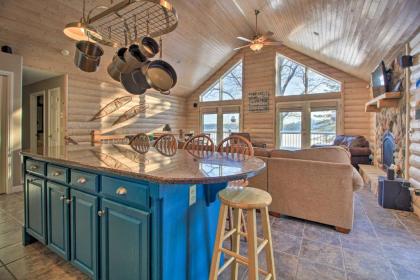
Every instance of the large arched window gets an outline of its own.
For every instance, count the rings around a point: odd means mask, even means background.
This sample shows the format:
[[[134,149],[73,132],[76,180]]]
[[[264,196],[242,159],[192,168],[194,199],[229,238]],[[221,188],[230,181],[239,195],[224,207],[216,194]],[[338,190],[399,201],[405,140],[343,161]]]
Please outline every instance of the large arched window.
[[[236,100],[242,100],[242,69],[243,65],[241,60],[236,64],[220,78],[209,88],[205,92],[201,94],[200,99],[201,102],[217,101]]]

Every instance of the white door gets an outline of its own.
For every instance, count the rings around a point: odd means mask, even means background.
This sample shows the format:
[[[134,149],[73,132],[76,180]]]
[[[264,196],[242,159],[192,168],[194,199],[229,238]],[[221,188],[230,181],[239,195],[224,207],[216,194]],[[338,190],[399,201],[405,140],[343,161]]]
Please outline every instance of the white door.
[[[0,75],[0,134],[0,194],[6,193],[7,183],[7,160],[8,156],[7,149],[7,94],[7,80],[6,76]]]
[[[62,144],[62,139],[63,139],[61,131],[61,92],[60,88],[49,89],[47,94],[48,98],[48,110],[47,108],[48,115],[47,120],[48,124],[47,126],[48,136],[47,141],[48,153],[50,154],[59,155]]]

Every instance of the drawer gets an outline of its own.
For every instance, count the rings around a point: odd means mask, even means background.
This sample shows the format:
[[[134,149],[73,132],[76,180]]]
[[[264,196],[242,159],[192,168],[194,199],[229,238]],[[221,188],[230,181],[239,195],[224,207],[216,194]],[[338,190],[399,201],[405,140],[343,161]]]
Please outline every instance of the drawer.
[[[43,176],[45,176],[45,163],[40,161],[29,159],[26,162],[26,171]]]
[[[70,185],[76,187],[80,189],[89,191],[94,192],[98,192],[98,175],[90,173],[72,169],[71,172]]]
[[[65,183],[67,184],[68,180],[68,170],[67,168],[51,164],[48,164],[47,167],[47,178],[52,180],[60,182]]]
[[[136,182],[127,181],[105,176],[102,176],[101,185],[101,193],[105,196],[121,201],[138,205],[142,207],[149,208],[149,186]]]

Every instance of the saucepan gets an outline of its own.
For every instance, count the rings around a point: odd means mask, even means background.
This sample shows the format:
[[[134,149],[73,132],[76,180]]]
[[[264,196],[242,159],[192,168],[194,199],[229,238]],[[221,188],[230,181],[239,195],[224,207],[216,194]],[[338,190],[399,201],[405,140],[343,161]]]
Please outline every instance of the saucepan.
[[[141,67],[141,65],[147,61],[147,59],[142,53],[140,50],[139,45],[135,44],[132,44],[124,54],[124,59],[125,63],[121,68],[121,73],[127,73],[133,71],[133,70]]]
[[[111,63],[108,66],[107,71],[111,78],[117,81],[120,81],[121,69],[123,69],[124,63],[125,65],[124,54],[127,50],[127,48],[120,48],[114,56]]]
[[[160,49],[159,45],[153,38],[146,36],[139,38],[139,49],[143,56],[148,57],[146,58],[151,58],[158,54]]]
[[[88,72],[95,72],[98,68],[100,61],[100,59],[104,52],[102,48],[98,44],[88,41],[80,41],[76,43],[76,50],[75,55],[74,62],[77,67],[83,71]]]
[[[136,69],[128,73],[121,73],[120,76],[121,83],[124,89],[130,93],[138,95],[143,94],[144,94],[146,90],[150,88],[150,87],[147,83],[146,79],[141,71],[141,69]]]

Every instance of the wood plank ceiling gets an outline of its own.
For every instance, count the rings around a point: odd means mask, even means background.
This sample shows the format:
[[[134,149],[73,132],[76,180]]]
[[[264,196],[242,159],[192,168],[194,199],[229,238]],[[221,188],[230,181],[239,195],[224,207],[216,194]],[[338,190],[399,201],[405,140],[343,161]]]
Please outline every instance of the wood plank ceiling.
[[[400,44],[406,40],[420,25],[420,1],[416,0],[260,0],[172,0],[179,14],[179,25],[177,29],[164,37],[164,58],[174,66],[178,74],[178,84],[172,93],[176,95],[185,96],[191,93],[234,54],[233,48],[242,44],[235,36],[253,37],[254,20],[253,13],[254,8],[261,9],[260,31],[270,30],[274,32],[274,38],[283,41],[285,45],[363,79],[368,80],[371,71],[384,56],[390,57]],[[1,0],[0,5],[0,43],[7,43],[18,48],[33,48],[40,45],[57,50],[67,49],[74,53],[74,42],[64,37],[61,30],[66,23],[78,20],[81,15],[81,0],[46,0],[42,1],[28,0]],[[106,66],[111,59],[113,52],[112,48],[106,48],[99,76],[104,76]],[[87,5],[91,7],[101,4],[110,4],[107,0],[87,0]],[[42,55],[32,60],[42,60]],[[31,58],[25,59],[31,64]],[[48,68],[48,60],[44,64]]]

